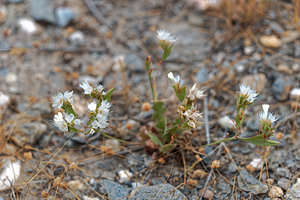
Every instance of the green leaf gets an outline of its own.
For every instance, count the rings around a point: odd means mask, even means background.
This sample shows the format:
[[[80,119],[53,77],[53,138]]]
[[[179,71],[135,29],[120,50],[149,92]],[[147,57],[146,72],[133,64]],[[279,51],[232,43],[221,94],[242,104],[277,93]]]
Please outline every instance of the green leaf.
[[[152,116],[154,120],[160,121],[164,120],[165,116],[164,118],[164,113],[166,110],[165,106],[164,108],[164,103],[160,101],[158,101],[154,103],[153,108],[154,112]]]
[[[163,145],[161,148],[161,152],[163,153],[167,153],[173,150],[177,145],[175,144],[166,144],[167,145]]]
[[[186,87],[183,87],[179,89],[175,84],[174,86],[172,86],[176,94],[176,95],[181,103],[182,101],[183,103],[184,98],[185,100],[186,94]]]
[[[148,135],[154,144],[158,145],[163,146],[163,144],[161,140],[155,135],[151,132],[147,132],[146,134]]]
[[[253,137],[247,138],[239,138],[241,137],[237,138],[240,139],[249,143],[256,144],[254,145],[261,146],[273,146],[278,145],[281,143],[277,141],[264,139],[264,136],[261,134]]]
[[[114,90],[114,88],[113,88],[109,90],[103,98],[103,100],[107,100],[109,102],[111,98],[112,94]]]

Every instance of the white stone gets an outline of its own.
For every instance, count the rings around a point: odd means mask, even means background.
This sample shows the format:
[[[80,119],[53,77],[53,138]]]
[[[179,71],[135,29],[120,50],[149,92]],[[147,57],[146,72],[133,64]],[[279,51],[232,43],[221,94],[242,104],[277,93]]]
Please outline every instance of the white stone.
[[[71,42],[72,43],[75,45],[83,45],[85,40],[85,38],[84,34],[80,31],[76,31],[72,33],[69,37],[69,39]]]
[[[16,82],[17,80],[17,76],[15,74],[11,73],[9,73],[5,78],[5,80],[6,82],[11,84]]]
[[[119,182],[122,183],[128,182],[131,178],[133,175],[129,170],[120,170],[118,173],[119,178]]]
[[[300,88],[293,88],[290,92],[290,98],[293,99],[297,99],[298,96],[299,99],[300,100],[299,96],[300,98]]]
[[[4,94],[1,92],[0,93],[0,113],[1,113],[6,109],[8,104],[9,104],[10,98],[9,96]]]
[[[262,159],[260,158],[254,158],[250,163],[250,164],[254,169],[259,170],[263,168],[264,163]]]
[[[219,118],[218,122],[221,127],[225,129],[231,129],[235,127],[235,125],[232,120],[229,116],[224,116],[220,118]]]
[[[3,169],[0,174],[0,191],[5,190],[9,188],[14,185],[14,184],[20,175],[21,169],[21,165],[19,160],[15,161],[14,162],[10,160],[6,160],[3,165],[2,169]]]
[[[30,34],[34,34],[38,32],[38,28],[34,21],[30,19],[26,18],[22,18],[18,20],[18,25],[22,31],[27,33]]]

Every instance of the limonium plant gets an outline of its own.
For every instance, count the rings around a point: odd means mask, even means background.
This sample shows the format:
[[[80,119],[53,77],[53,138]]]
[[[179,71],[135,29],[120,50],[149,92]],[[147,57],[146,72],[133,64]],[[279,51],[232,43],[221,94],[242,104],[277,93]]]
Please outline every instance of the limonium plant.
[[[179,75],[175,75],[170,71],[167,76],[173,83],[172,87],[179,101],[177,112],[177,116],[173,119],[168,119],[165,115],[166,108],[164,102],[157,99],[156,90],[154,87],[153,67],[152,57],[148,56],[145,62],[145,66],[147,71],[152,94],[153,106],[153,113],[152,117],[155,123],[154,127],[147,129],[142,129],[140,135],[144,141],[151,140],[157,147],[161,152],[166,153],[172,150],[177,146],[176,139],[185,130],[189,130],[194,129],[200,126],[202,119],[202,115],[197,108],[196,103],[196,99],[201,99],[204,95],[204,91],[198,88],[197,84],[195,84],[190,88],[188,92],[183,79],[181,79]],[[164,30],[158,30],[157,33],[157,38],[160,46],[163,51],[162,55],[159,58],[158,63],[162,64],[163,61],[167,59],[171,52],[174,45],[177,40],[175,36],[168,32]]]
[[[213,145],[228,141],[237,140],[242,140],[246,142],[254,144],[258,146],[272,146],[277,145],[280,143],[277,141],[267,139],[274,134],[274,127],[276,120],[277,122],[277,118],[273,113],[268,112],[270,105],[268,104],[262,104],[262,112],[258,115],[258,120],[260,123],[260,130],[258,135],[251,137],[247,138],[239,137],[239,132],[243,123],[245,119],[244,113],[247,107],[253,103],[258,95],[256,91],[251,89],[250,86],[240,85],[240,91],[237,96],[236,115],[234,123],[236,131],[235,136],[223,139],[210,144],[208,145]]]
[[[58,93],[56,97],[52,97],[53,101],[52,107],[53,107],[58,111],[54,116],[54,125],[60,130],[64,132],[73,132],[82,133],[85,135],[92,135],[96,132],[100,132],[102,134],[107,137],[112,138],[112,137],[101,131],[109,125],[108,120],[108,116],[110,111],[111,105],[110,101],[112,93],[114,89],[111,89],[107,92],[104,91],[104,87],[101,85],[94,87],[86,81],[84,81],[79,85],[85,95],[91,98],[91,99],[87,104],[88,115],[89,119],[85,125],[83,122],[75,112],[73,108],[73,103],[74,99],[73,95],[73,91],[67,91],[63,93]]]

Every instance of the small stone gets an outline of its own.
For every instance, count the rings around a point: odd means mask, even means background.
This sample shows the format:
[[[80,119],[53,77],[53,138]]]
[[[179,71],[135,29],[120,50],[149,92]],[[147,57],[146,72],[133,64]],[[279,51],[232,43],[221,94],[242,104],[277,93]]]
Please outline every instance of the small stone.
[[[279,76],[274,82],[272,86],[272,89],[274,93],[276,99],[280,101],[283,101],[288,99],[288,97],[291,87],[291,80],[287,77]]]
[[[284,64],[280,64],[277,68],[278,73],[279,72],[282,72],[287,74],[291,74],[292,72],[288,65]]]
[[[282,41],[283,43],[287,43],[295,41],[299,36],[300,35],[298,31],[286,31],[283,36],[282,39]]]
[[[300,101],[300,88],[293,88],[290,92],[290,98],[296,100],[298,97]]]
[[[266,76],[262,73],[258,73],[260,74],[251,75],[247,75],[242,78],[241,83],[241,84],[252,87],[250,88],[252,89],[256,89],[257,91],[257,92],[261,93],[264,89],[267,81]]]
[[[133,189],[135,189],[139,187],[143,187],[143,184],[139,182],[132,182],[131,185]]]
[[[272,198],[280,197],[283,196],[283,191],[280,187],[274,186],[273,185],[270,189],[269,193],[269,197]]]
[[[149,200],[151,199],[156,200],[160,199],[169,200],[186,200],[187,198],[177,189],[171,185],[169,184],[158,184],[160,185],[149,186],[138,188],[130,193],[133,195],[131,196],[130,200]]]
[[[194,178],[198,178],[202,179],[207,176],[208,173],[201,169],[196,169],[198,170],[193,171],[193,176]]]
[[[83,200],[101,200],[97,197],[89,197],[84,195]]]
[[[130,171],[126,169],[127,170],[121,170],[118,172],[119,180],[120,183],[124,183],[129,181],[132,177],[133,175]]]
[[[287,198],[285,199],[290,200],[300,200],[300,178],[298,178],[296,183],[293,185],[291,189],[289,189],[286,195]]]
[[[277,33],[282,34],[284,31],[282,27],[277,23],[275,22],[271,22],[269,25],[271,29]]]
[[[54,8],[53,4],[51,0],[30,0],[29,3],[29,12],[32,17],[37,21],[42,21],[50,23],[55,24],[56,22],[54,14]]]
[[[199,196],[202,196],[202,193],[203,195],[204,200],[205,199],[212,199],[213,197],[213,192],[208,189],[204,190],[205,189],[201,189],[199,192]],[[204,192],[204,195],[203,193]]]
[[[68,7],[60,7],[55,10],[56,22],[58,26],[63,27],[67,26],[75,17],[75,15],[73,11]]]
[[[0,25],[5,22],[5,21],[7,14],[7,10],[5,6],[3,5],[1,6],[0,7]]]
[[[294,54],[295,57],[300,57],[300,44],[299,43],[295,43],[295,47]]]
[[[30,34],[34,34],[38,32],[38,28],[34,21],[30,19],[26,18],[22,18],[18,20],[18,25],[21,30],[26,33]]]
[[[17,75],[13,73],[9,73],[5,78],[5,81],[10,84],[12,84],[16,82],[18,78],[17,79]]]
[[[267,47],[272,48],[276,48],[280,47],[282,43],[281,40],[274,35],[270,35],[272,36],[261,36],[259,39],[262,44]]]
[[[205,68],[203,67],[199,69],[195,76],[195,78],[196,82],[200,84],[208,80],[209,76],[209,71]]]
[[[278,175],[282,177],[289,178],[290,178],[290,171],[286,168],[277,168],[276,171],[276,175]]]
[[[256,49],[252,46],[247,46],[244,48],[244,52],[247,56],[248,55],[252,54],[255,50]]]
[[[289,185],[290,180],[285,178],[281,178],[278,180],[278,184],[277,182],[278,186],[279,186],[285,190],[287,190],[287,189]]]
[[[258,170],[262,169],[262,168],[264,164],[263,160],[260,158],[254,158],[250,163],[250,164],[254,169]]]
[[[20,3],[25,1],[23,0],[6,0],[6,2],[11,3]]]
[[[224,116],[218,119],[218,124],[224,129],[232,129],[236,126],[235,125],[232,120],[229,116]]]
[[[19,160],[15,161],[12,159],[4,159],[1,161],[0,176],[0,191],[6,190],[12,186],[16,182],[20,175],[21,171],[21,163]]]
[[[68,186],[71,188],[75,188],[82,191],[86,188],[84,184],[79,180],[72,180],[68,182]]]
[[[0,93],[0,114],[4,112],[7,108],[8,105],[10,101],[10,97],[7,95],[1,92]]]
[[[108,152],[109,151],[113,151],[115,153],[119,152],[121,150],[120,147],[120,142],[118,140],[112,139],[108,139],[104,141],[106,142],[105,143],[104,145]]]
[[[238,178],[238,183],[240,188],[246,191],[251,192],[255,194],[262,194],[267,192],[268,191],[268,187],[266,184],[262,184],[262,183],[247,172],[247,171],[243,169],[240,171],[240,175]]]
[[[105,191],[106,191],[110,199],[126,199],[129,194],[129,190],[126,188],[113,181],[107,180],[101,180],[100,183]]]
[[[72,33],[69,37],[69,39],[72,44],[72,45],[76,46],[80,46],[84,44],[85,38],[84,34],[80,31],[76,31]]]
[[[292,70],[295,72],[299,72],[300,70],[300,64],[298,63],[294,63],[292,66]],[[300,56],[300,55],[299,54],[299,56]]]
[[[219,192],[223,194],[226,194],[230,193],[231,189],[232,188],[230,184],[229,184],[224,181],[219,181],[221,182],[217,183],[216,187]]]

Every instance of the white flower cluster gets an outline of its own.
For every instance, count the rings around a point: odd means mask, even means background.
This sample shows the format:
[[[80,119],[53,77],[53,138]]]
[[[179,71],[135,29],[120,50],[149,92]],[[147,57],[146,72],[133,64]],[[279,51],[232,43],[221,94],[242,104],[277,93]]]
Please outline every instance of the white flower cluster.
[[[182,87],[184,83],[184,80],[179,77],[181,76],[177,75],[174,77],[173,73],[171,72],[168,73],[168,78],[172,80],[174,83],[180,87]]]
[[[158,30],[157,32],[157,36],[156,36],[159,41],[164,42],[171,43],[171,44],[176,42],[177,40],[177,38],[167,31],[165,30]]]
[[[97,129],[102,129],[106,128],[109,124],[107,119],[111,105],[107,100],[103,100],[105,101],[102,101],[100,106],[97,109],[97,103],[94,101],[88,104],[88,108],[91,113],[96,116],[95,117],[94,120],[91,122],[90,127],[89,134],[93,134]]]
[[[52,97],[54,104],[53,102],[52,107],[60,109],[62,108],[63,104],[68,102],[68,103],[72,104],[73,102],[73,91],[69,92],[70,91],[67,91],[63,93],[58,93],[58,95],[54,97]]]
[[[250,87],[251,86],[240,85],[240,94],[245,97],[246,97],[248,102],[251,103],[255,100],[258,94],[255,90],[251,90]]]
[[[277,121],[277,117],[270,112],[268,112],[270,105],[268,104],[263,104],[262,107],[263,111],[259,114],[259,117],[262,122],[268,122],[272,124],[276,121]]]
[[[101,93],[99,94],[105,95],[106,93],[107,92],[103,91],[104,88],[103,87],[100,83],[99,87],[98,85],[97,88],[93,88],[87,81],[83,81],[79,86],[84,90],[84,94],[89,95],[90,95],[94,92]]]
[[[190,89],[188,97],[193,101],[197,99],[200,99],[205,96],[204,93],[205,90],[201,90],[197,88],[197,84],[195,83],[191,89]]]
[[[95,88],[92,87],[87,81],[83,81],[79,86],[84,90],[84,94],[89,95],[95,99],[91,102],[87,104],[90,115],[90,121],[87,128],[87,133],[92,134],[98,129],[102,129],[107,127],[109,123],[107,119],[111,105],[108,101],[103,99],[106,93],[102,85],[100,85]],[[58,95],[52,98],[54,102],[52,107],[64,110],[54,115],[54,124],[58,129],[62,131],[66,131],[75,130],[79,131],[78,127],[82,122],[76,115],[73,109],[73,91],[67,91],[63,93],[58,93]]]
[[[198,113],[200,112],[198,111],[196,106],[193,104],[191,108],[191,109],[188,110],[183,113],[183,117],[184,116],[188,119],[188,123],[187,123],[190,127],[195,128],[200,125],[200,121],[202,120],[202,113]]]

